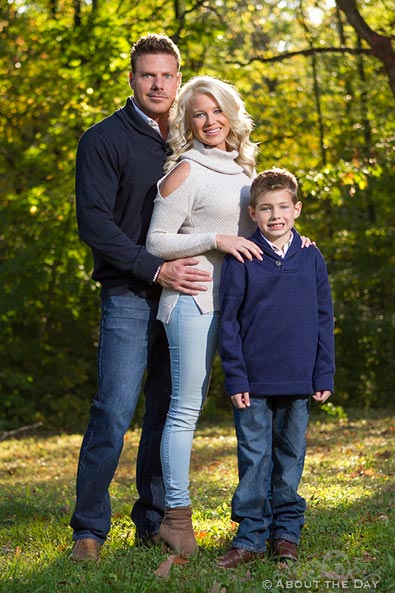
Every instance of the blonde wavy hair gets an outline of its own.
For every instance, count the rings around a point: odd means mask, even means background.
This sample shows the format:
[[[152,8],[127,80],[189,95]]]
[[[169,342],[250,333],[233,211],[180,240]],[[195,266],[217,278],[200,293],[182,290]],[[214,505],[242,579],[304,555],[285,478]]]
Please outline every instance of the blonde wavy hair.
[[[238,91],[230,84],[211,76],[199,76],[191,79],[183,86],[172,109],[170,116],[168,143],[172,151],[165,164],[165,173],[173,168],[180,158],[182,154],[191,148],[194,138],[190,124],[189,107],[191,99],[195,96],[203,94],[210,95],[217,101],[218,105],[230,123],[230,132],[226,140],[226,147],[227,151],[237,150],[239,154],[236,161],[251,178],[255,173],[255,157],[257,150],[257,145],[250,140],[250,134],[254,126],[252,118],[247,112],[243,101]]]

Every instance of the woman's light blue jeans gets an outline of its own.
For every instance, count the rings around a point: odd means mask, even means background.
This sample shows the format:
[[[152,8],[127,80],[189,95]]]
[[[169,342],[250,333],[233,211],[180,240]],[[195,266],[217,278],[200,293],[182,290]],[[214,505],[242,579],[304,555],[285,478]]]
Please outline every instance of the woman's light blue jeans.
[[[165,488],[165,506],[171,508],[189,506],[191,503],[189,491],[189,469],[194,431],[208,390],[212,366],[217,344],[219,321],[219,312],[215,312],[202,314],[192,296],[181,294],[169,322],[165,327],[170,351],[172,386],[171,401],[161,441],[161,458]]]

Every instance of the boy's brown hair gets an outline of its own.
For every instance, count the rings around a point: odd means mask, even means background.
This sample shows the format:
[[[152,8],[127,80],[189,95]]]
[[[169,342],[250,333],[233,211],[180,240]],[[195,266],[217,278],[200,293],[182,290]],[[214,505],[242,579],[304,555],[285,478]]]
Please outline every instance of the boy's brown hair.
[[[278,190],[287,190],[290,192],[294,205],[298,200],[297,194],[298,184],[296,177],[286,169],[274,167],[258,174],[253,181],[250,192],[250,206],[255,209],[257,204],[258,198],[267,193]]]
[[[140,38],[131,48],[130,55],[131,71],[135,73],[137,59],[142,55],[151,54],[166,54],[173,55],[177,62],[177,69],[180,70],[181,60],[180,52],[176,44],[166,35],[154,34],[149,34]]]

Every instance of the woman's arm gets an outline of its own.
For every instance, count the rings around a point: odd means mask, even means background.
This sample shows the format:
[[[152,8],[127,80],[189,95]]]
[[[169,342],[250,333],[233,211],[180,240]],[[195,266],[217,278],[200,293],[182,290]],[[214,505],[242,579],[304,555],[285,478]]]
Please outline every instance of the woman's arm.
[[[148,252],[168,260],[194,256],[216,248],[215,233],[193,233],[185,234],[179,232],[191,216],[193,208],[193,198],[188,182],[190,171],[190,165],[183,160],[160,182],[158,194],[155,203],[147,238],[146,245]]]
[[[225,253],[229,253],[242,262],[246,259],[250,260],[254,257],[261,259],[262,250],[255,243],[243,237],[212,232],[202,233],[182,233],[182,227],[187,225],[193,214],[194,202],[193,190],[188,182],[190,171],[190,164],[182,160],[159,184],[158,193],[156,200],[146,243],[147,250],[154,255],[169,260],[199,255],[213,249],[217,249]]]

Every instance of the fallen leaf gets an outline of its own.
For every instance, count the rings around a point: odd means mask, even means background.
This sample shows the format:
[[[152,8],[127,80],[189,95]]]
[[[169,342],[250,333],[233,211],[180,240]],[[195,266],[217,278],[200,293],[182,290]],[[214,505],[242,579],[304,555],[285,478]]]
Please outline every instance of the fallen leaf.
[[[226,593],[227,591],[226,587],[222,587],[220,583],[214,582],[213,586],[210,592],[211,593]]]
[[[277,565],[278,567],[279,568],[285,571],[289,569],[289,566],[287,562],[283,561],[278,561]]]
[[[376,474],[374,469],[373,468],[369,468],[365,469],[365,468],[360,466],[360,467],[355,468],[355,469],[350,475],[351,478],[354,478],[364,476],[375,476]]]
[[[14,553],[14,548],[12,548],[8,546],[2,546],[2,552],[5,554]]]
[[[166,560],[162,562],[158,568],[154,573],[158,576],[165,577],[169,576],[170,571],[173,564],[176,565],[184,565],[189,561],[185,557],[178,555],[170,555]]]
[[[376,557],[374,556],[372,556],[367,553],[365,553],[362,560],[364,561],[362,562],[368,563],[376,561]]]
[[[385,459],[389,459],[392,457],[392,453],[390,451],[386,450],[382,452],[377,452],[375,455],[375,457]]]
[[[196,531],[194,532],[196,537],[199,539],[202,539],[208,536],[209,532],[204,530],[199,530],[201,531]]]
[[[370,512],[367,512],[363,518],[361,520],[363,523],[368,522],[375,522],[376,520],[376,518],[372,516]]]
[[[175,557],[174,564],[177,565],[185,565],[188,561],[188,559],[181,555],[176,555]]]

